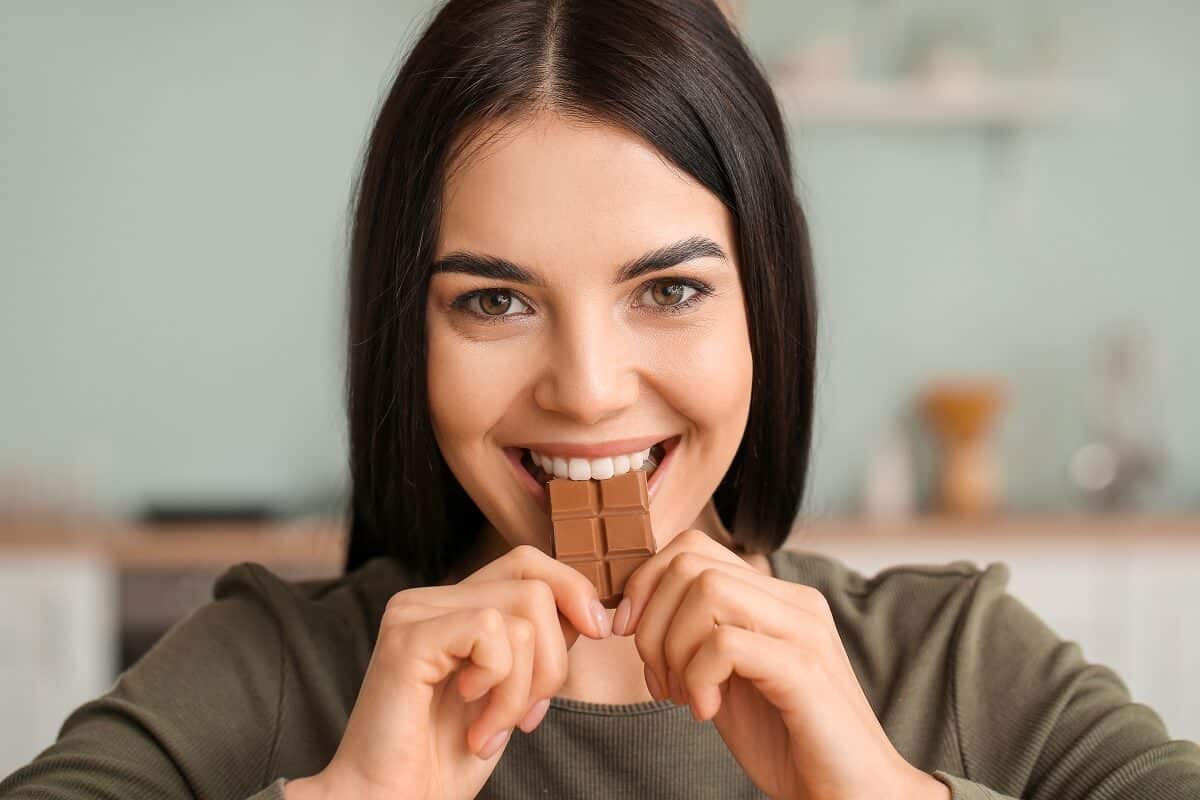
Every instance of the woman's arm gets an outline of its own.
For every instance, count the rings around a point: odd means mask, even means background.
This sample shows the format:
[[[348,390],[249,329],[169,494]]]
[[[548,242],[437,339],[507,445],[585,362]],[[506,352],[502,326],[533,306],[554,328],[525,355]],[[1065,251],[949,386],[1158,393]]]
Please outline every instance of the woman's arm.
[[[953,789],[955,800],[988,800],[1005,797],[1039,800],[1170,800],[1200,797],[1200,746],[1193,742],[1170,739],[1160,717],[1150,707],[1133,702],[1121,678],[1106,666],[1086,662],[1077,643],[1060,639],[1036,614],[1004,590],[1009,574],[1006,566],[993,565],[980,574],[973,599],[964,614],[953,657],[951,696],[961,766],[958,775],[936,774]]]
[[[173,799],[253,797],[257,800],[282,800],[282,789],[274,782],[272,756],[277,733],[283,673],[282,652],[277,628],[268,610],[250,596],[231,595],[207,604],[171,629],[134,665],[120,676],[110,691],[74,710],[61,727],[58,740],[27,765],[0,782],[0,795],[6,799],[71,800],[78,798]]]

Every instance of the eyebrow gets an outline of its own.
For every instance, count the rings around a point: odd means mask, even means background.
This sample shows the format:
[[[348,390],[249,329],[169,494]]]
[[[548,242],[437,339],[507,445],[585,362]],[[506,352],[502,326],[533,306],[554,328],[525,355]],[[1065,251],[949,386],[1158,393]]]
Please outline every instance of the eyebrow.
[[[695,236],[653,250],[622,265],[617,271],[613,284],[618,285],[646,274],[676,266],[687,261],[704,257],[716,257],[728,262],[728,257],[722,248],[710,239],[703,236]],[[433,274],[453,272],[474,275],[482,278],[520,283],[545,288],[547,284],[545,278],[533,270],[496,256],[475,254],[469,251],[455,251],[434,262]]]

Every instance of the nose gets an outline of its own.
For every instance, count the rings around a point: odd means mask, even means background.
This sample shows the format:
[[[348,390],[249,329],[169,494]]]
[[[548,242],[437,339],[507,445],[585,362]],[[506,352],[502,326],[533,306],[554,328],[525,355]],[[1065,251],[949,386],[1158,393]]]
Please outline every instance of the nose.
[[[558,327],[554,334],[556,340],[547,350],[547,365],[535,385],[534,398],[540,407],[570,418],[584,425],[593,425],[617,415],[636,402],[639,390],[639,380],[630,355],[633,351],[625,335],[611,324],[594,318],[566,327]]]

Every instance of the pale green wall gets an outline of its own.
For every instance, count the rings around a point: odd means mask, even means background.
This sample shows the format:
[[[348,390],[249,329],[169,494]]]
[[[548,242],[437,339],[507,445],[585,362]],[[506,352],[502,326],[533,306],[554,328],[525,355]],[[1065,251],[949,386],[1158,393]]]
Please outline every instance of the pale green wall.
[[[126,511],[147,495],[269,495],[285,502],[343,478],[345,455],[341,355],[344,214],[353,170],[375,103],[430,4],[411,2],[182,3],[0,0],[0,466],[72,464],[96,472],[101,504]],[[1014,142],[1015,179],[996,185],[985,141],[968,130],[795,130],[798,185],[814,229],[823,309],[820,398],[810,514],[837,512],[851,504],[868,450],[926,377],[939,370],[995,371],[1012,379],[1019,398],[999,433],[1014,507],[1061,508],[1071,504],[1061,465],[1082,434],[1079,418],[1090,335],[1111,317],[1144,318],[1159,339],[1162,416],[1174,464],[1162,505],[1197,508],[1200,479],[1200,381],[1191,350],[1200,337],[1190,306],[1199,295],[1195,141],[1200,141],[1200,58],[1192,40],[1200,25],[1200,6],[1186,0],[1101,5],[1076,1],[1062,7],[1073,62],[1114,73],[1133,114],[1105,128],[1028,134]],[[750,0],[746,35],[764,60],[793,38],[845,30],[855,22],[849,4]],[[981,1],[975,5],[1006,33],[995,41],[1001,65],[1021,47],[1018,31],[1046,4],[1008,4],[1006,16]],[[884,71],[895,61],[892,31],[867,58],[867,71]]]

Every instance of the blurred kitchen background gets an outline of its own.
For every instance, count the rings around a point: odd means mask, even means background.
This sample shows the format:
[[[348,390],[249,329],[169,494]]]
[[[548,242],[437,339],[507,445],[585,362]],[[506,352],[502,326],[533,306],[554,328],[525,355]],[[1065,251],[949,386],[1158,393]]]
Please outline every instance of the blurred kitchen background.
[[[813,229],[821,304],[818,405],[809,497],[789,546],[831,553],[866,571],[901,562],[1006,561],[1012,590],[1090,659],[1112,665],[1176,738],[1200,739],[1200,369],[1198,180],[1200,176],[1200,4],[1187,0],[1101,3],[1078,0],[746,0],[728,9],[772,77],[789,116],[798,191]],[[341,356],[345,221],[353,173],[377,103],[433,4],[408,0],[276,4],[11,0],[0,5],[0,765],[3,776],[51,743],[69,710],[102,692],[169,627],[209,598],[213,578],[233,563],[253,560],[294,578],[338,574],[346,455]]]

